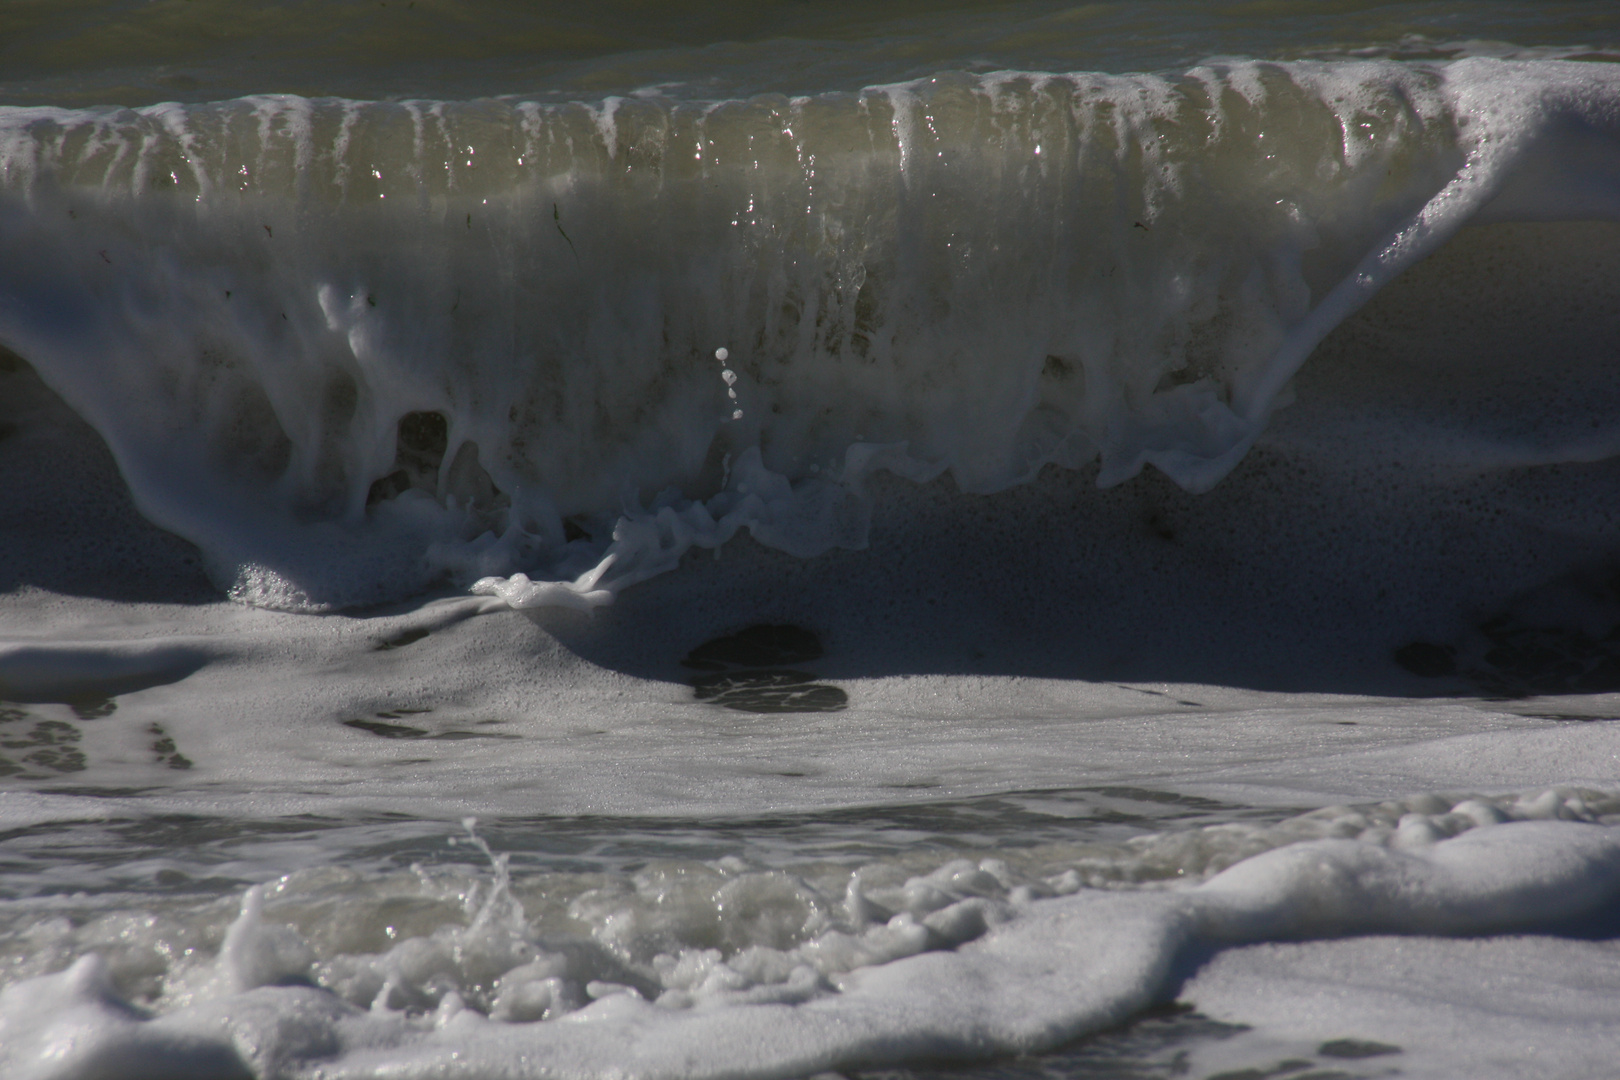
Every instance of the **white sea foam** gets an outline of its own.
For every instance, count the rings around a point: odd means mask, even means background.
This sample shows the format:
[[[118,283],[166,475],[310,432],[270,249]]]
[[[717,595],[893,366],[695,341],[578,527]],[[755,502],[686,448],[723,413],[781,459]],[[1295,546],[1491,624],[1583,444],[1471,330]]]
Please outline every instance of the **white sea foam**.
[[[1241,1022],[1247,1029],[1193,1049],[1186,1061],[1193,1075],[1212,1075],[1238,1068],[1274,1068],[1288,1061],[1315,1061],[1326,1067],[1365,1068],[1374,1075],[1398,1068],[1401,1076],[1445,1078],[1460,1076],[1603,1076],[1612,1070],[1616,1052],[1617,963],[1612,942],[1517,935],[1462,939],[1394,937],[1253,946],[1220,954],[1186,987],[1186,992],[1208,1016]]]
[[[816,883],[723,860],[712,867],[648,867],[633,886],[567,887],[566,919],[591,928],[591,938],[571,943],[531,927],[502,858],[491,886],[454,893],[423,875],[414,906],[394,887],[369,896],[354,883],[284,880],[279,911],[318,933],[319,948],[267,913],[265,892],[250,888],[213,958],[172,948],[153,1016],[126,1002],[105,960],[87,955],[62,972],[13,983],[0,999],[0,1029],[9,1076],[97,1077],[137,1054],[153,1075],[248,1074],[255,1076],[601,1076],[789,1075],[914,1058],[1039,1051],[1122,1020],[1163,993],[1178,955],[1254,942],[1393,932],[1458,935],[1559,926],[1601,912],[1620,895],[1620,844],[1611,828],[1556,818],[1592,818],[1613,797],[1550,792],[1509,800],[1430,801],[1430,812],[1405,811],[1395,829],[1377,819],[1400,808],[1332,810],[1270,828],[1204,830],[1195,844],[1148,837],[1126,846],[1140,862],[1168,841],[1196,882],[1150,891],[1082,888],[1058,851],[1020,869],[996,859],[949,862],[898,886],[873,887],[870,870],[851,873],[842,900],[816,908]],[[365,904],[382,903],[400,928],[400,941],[370,955],[329,951],[370,921]],[[1208,855],[1257,843],[1264,851],[1216,873]],[[126,931],[120,952],[153,948],[140,937],[167,932],[160,919]],[[549,907],[555,879],[530,895]]]

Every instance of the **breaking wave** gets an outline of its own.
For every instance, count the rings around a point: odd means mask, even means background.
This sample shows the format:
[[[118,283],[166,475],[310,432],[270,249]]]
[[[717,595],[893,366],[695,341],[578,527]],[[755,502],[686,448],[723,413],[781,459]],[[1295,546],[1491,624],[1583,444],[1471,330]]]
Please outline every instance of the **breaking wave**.
[[[1120,483],[1151,463],[1194,492],[1212,487],[1248,452],[1314,347],[1382,287],[1472,223],[1620,219],[1620,73],[1608,65],[1468,59],[1449,64],[1231,62],[1168,76],[960,74],[852,93],[694,103],[639,96],[571,106],[499,101],[389,103],[270,97],[125,110],[0,109],[0,343],[22,357],[107,440],[143,513],[202,547],[218,585],[248,603],[312,611],[402,597],[449,577],[517,605],[592,606],[745,528],[760,542],[800,556],[865,544],[876,469],[923,481],[947,472],[962,491],[984,494],[1027,482],[1044,466],[1097,466],[1100,484]]]

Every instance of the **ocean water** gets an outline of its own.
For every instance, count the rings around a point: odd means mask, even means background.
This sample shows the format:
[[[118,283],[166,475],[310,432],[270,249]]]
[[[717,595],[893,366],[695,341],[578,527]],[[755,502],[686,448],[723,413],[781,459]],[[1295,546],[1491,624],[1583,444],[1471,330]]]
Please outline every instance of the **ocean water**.
[[[84,0],[0,8],[0,1075],[21,1080],[500,1078],[1585,1078],[1620,1075],[1620,131],[1620,9],[1590,2],[752,3]]]

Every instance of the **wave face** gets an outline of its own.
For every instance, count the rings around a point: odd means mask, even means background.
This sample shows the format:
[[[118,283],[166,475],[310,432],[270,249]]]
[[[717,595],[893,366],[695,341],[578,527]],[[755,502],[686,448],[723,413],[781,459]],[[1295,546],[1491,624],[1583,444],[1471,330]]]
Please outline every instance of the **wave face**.
[[[698,103],[638,95],[591,105],[493,101],[384,103],[274,96],[136,109],[0,109],[0,342],[21,356],[107,440],[144,514],[202,547],[218,584],[245,602],[306,611],[384,601],[450,576],[517,603],[589,606],[741,530],[798,556],[864,544],[869,507],[862,479],[878,468],[921,480],[948,471],[965,492],[991,492],[1029,481],[1044,465],[1098,465],[1101,484],[1119,483],[1150,463],[1195,492],[1214,485],[1244,456],[1314,346],[1381,287],[1471,222],[1620,219],[1620,73],[1608,65],[1473,59],[1430,68],[1390,62],[1221,63],[1170,76],[953,75],[850,93]]]

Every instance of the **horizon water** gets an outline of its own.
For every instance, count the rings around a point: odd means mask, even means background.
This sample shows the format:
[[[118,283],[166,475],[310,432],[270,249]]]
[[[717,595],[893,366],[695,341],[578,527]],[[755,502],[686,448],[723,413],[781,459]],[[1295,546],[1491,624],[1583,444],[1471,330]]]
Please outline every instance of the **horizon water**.
[[[1620,16],[1606,3],[597,3],[89,0],[0,11],[0,1074],[35,1080],[634,1077],[713,1078],[1606,1077],[1620,1056]]]

